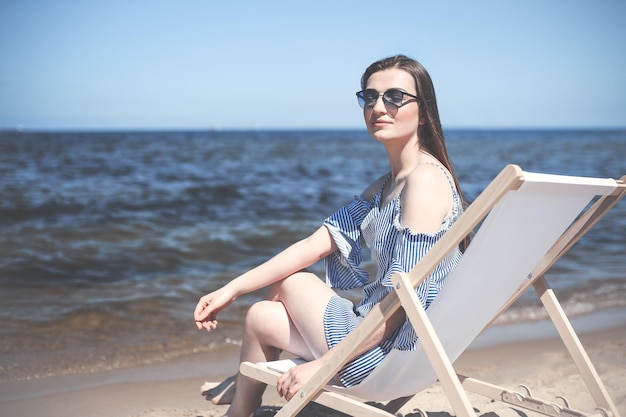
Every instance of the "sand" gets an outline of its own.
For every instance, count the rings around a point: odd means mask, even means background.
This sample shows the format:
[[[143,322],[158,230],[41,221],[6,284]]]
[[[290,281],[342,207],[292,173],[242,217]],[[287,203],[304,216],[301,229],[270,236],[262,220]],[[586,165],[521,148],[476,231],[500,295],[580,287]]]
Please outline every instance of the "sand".
[[[205,354],[181,358],[174,361],[137,368],[93,374],[58,376],[28,380],[0,382],[0,416],[92,417],[109,416],[132,417],[208,417],[221,416],[228,407],[212,405],[201,396],[199,388],[207,380],[217,381],[237,365],[234,355],[209,356]],[[525,340],[485,347],[475,347],[464,353],[454,366],[458,372],[520,391],[519,384],[530,386],[534,395],[563,404],[556,396],[561,395],[568,399],[571,408],[591,413],[595,407],[574,365],[561,342],[553,338],[533,340]],[[621,415],[626,417],[626,326],[583,334],[580,338]],[[454,414],[440,386],[436,383],[416,396],[399,411],[405,416],[418,416],[417,408],[426,411],[429,416],[448,417]],[[518,417],[521,415],[505,404],[492,402],[486,398],[470,394],[470,399],[478,414],[493,417]],[[283,401],[274,394],[273,388],[268,388],[264,400],[264,406],[256,412],[258,416],[272,416]],[[301,416],[339,416],[340,414],[316,405],[309,405]],[[536,414],[526,411],[523,415],[532,416]]]

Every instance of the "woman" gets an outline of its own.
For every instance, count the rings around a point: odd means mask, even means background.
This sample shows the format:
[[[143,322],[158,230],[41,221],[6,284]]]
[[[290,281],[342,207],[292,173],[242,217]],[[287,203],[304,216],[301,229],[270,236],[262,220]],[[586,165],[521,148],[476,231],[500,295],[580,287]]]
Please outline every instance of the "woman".
[[[391,170],[369,186],[360,196],[328,218],[320,228],[307,238],[294,244],[263,264],[243,274],[216,291],[201,298],[194,313],[197,327],[211,331],[217,326],[216,315],[239,296],[268,286],[267,297],[250,308],[245,320],[240,360],[257,362],[277,360],[283,350],[310,361],[291,369],[277,381],[278,394],[289,400],[324,362],[328,354],[386,294],[392,291],[391,275],[398,271],[409,271],[450,227],[462,211],[462,198],[446,149],[432,82],[426,70],[415,60],[399,55],[373,63],[363,74],[358,100],[363,109],[366,127],[371,136],[385,147]],[[417,336],[400,308],[337,375],[334,383],[353,386],[363,380],[391,349],[414,349]],[[240,375],[208,392],[215,403],[231,403],[227,416],[250,416],[259,405],[265,385]],[[449,255],[416,291],[426,309],[442,287],[446,276],[460,260],[461,253],[459,249]],[[359,267],[363,240],[370,249],[378,270],[375,279],[370,281],[367,273]],[[334,293],[333,287],[342,289],[363,287],[364,299],[356,306]],[[325,260],[327,285],[305,269],[321,259]]]

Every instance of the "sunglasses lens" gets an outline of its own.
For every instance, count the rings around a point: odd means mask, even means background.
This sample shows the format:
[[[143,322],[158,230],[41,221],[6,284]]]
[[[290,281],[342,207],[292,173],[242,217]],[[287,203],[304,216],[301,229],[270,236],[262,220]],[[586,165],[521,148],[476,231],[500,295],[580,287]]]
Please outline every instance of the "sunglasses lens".
[[[358,92],[357,95],[358,103],[361,108],[364,108],[365,106],[365,101],[364,97],[363,92]]]
[[[368,89],[368,90],[361,91],[358,95],[359,101],[359,105],[364,108],[374,106],[377,100],[379,95],[377,91],[372,89]]]
[[[386,102],[395,106],[398,107],[402,106],[403,102],[404,95],[402,91],[394,89],[390,89],[384,93],[383,98]]]

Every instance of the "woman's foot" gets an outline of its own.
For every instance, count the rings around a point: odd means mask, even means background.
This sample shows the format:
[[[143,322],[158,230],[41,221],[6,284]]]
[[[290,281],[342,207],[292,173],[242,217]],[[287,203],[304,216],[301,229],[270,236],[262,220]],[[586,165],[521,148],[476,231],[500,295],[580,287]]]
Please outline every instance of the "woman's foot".
[[[237,375],[233,375],[222,382],[221,383],[207,382],[201,387],[201,393],[206,399],[216,405],[227,405],[231,404],[235,394],[236,382]]]

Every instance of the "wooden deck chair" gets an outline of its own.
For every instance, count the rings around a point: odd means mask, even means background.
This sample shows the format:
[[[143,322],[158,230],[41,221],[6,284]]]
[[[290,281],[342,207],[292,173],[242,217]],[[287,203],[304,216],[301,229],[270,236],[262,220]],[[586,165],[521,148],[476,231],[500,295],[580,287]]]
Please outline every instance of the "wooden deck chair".
[[[480,333],[488,326],[529,287],[534,286],[580,372],[596,404],[599,416],[619,417],[618,412],[568,320],[542,275],[610,209],[626,194],[625,176],[618,180],[549,175],[524,172],[516,165],[508,165],[503,170],[409,274],[399,273],[393,276],[394,290],[365,317],[361,324],[336,347],[330,359],[276,415],[280,417],[296,415],[308,402],[313,401],[354,416],[393,416],[411,397],[439,380],[456,416],[470,417],[475,414],[465,391],[471,392],[521,408],[553,416],[583,416],[581,412],[522,393],[456,374],[452,364]],[[402,305],[420,340],[415,351],[393,350],[365,380],[357,386],[348,388],[328,385],[330,380],[351,357],[359,345]],[[426,312],[417,298],[414,289],[464,237],[479,226],[458,267],[448,277],[445,286]],[[285,360],[265,364],[241,363],[240,370],[242,374],[274,386]],[[383,410],[358,401],[355,397],[371,401],[389,401]]]

